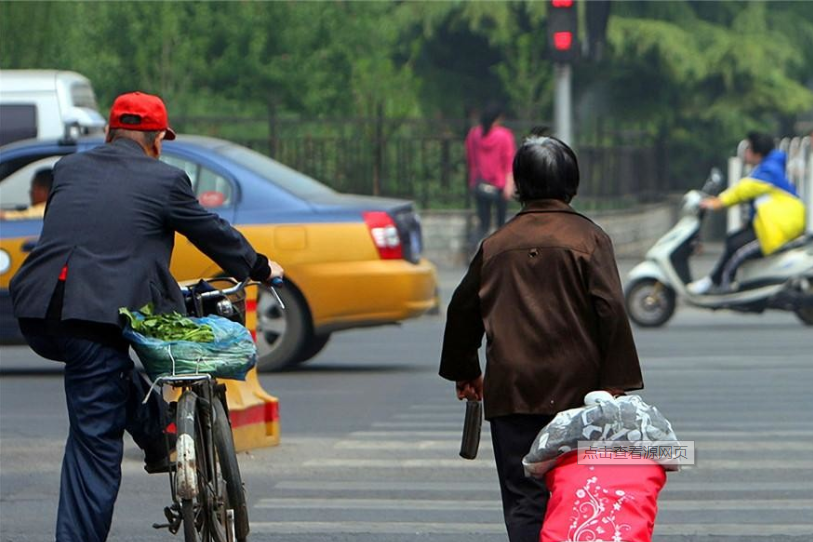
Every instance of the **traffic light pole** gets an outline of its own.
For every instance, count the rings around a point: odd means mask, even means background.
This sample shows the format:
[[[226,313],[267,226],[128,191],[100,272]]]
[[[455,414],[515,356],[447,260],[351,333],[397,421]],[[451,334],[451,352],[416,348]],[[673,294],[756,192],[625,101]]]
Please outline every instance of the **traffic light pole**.
[[[554,106],[554,129],[557,137],[567,144],[571,146],[573,141],[572,126],[571,80],[572,78],[572,69],[570,63],[555,63],[554,68],[555,73]]]

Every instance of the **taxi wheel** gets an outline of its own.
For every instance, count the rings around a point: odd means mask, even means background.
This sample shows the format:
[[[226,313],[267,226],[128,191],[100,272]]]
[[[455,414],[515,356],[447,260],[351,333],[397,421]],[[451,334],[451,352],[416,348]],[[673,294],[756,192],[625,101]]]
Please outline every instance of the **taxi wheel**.
[[[260,290],[257,306],[257,330],[258,370],[262,372],[278,371],[296,363],[298,358],[305,347],[307,338],[310,333],[310,325],[308,319],[308,309],[305,301],[296,289],[290,285],[276,289],[286,308],[281,308],[273,294],[265,290]]]
[[[331,334],[329,333],[322,335],[312,335],[307,339],[303,349],[300,352],[296,359],[295,363],[300,364],[310,360],[321,352],[325,347],[329,341]]]

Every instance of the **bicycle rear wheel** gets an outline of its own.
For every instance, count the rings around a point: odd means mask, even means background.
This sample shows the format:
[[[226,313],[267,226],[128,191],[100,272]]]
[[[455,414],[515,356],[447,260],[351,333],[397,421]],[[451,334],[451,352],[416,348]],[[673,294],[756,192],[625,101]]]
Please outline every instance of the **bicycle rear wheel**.
[[[223,403],[217,398],[213,398],[215,415],[213,426],[214,441],[221,473],[225,484],[226,510],[233,509],[236,542],[246,542],[249,533],[248,510],[244,488],[236,455],[231,427]]]

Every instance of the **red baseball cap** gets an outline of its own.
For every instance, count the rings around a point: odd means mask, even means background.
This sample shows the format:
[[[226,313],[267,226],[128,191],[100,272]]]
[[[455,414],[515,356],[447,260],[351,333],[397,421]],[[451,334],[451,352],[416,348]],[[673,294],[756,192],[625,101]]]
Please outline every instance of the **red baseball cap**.
[[[109,118],[109,128],[142,131],[166,131],[165,140],[174,140],[177,134],[168,126],[168,117],[165,105],[161,99],[157,96],[139,92],[132,92],[118,96],[112,106]]]

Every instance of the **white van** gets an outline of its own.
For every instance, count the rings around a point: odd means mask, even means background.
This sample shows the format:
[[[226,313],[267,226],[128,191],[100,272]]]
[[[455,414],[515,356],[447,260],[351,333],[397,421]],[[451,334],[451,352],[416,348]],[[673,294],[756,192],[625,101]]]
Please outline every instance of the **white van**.
[[[99,133],[103,131],[106,121],[99,112],[92,86],[87,78],[75,72],[55,70],[0,70],[0,146],[13,141],[32,138],[41,139],[61,138],[66,135],[66,128],[71,127],[84,134]]]

